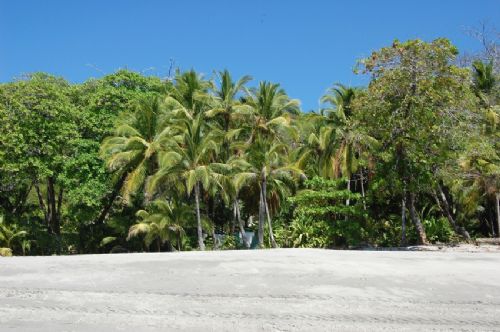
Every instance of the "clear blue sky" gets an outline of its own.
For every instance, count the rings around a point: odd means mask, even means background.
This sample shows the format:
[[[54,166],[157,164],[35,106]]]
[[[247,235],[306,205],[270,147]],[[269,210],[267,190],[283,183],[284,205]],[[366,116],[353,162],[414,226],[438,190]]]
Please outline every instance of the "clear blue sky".
[[[364,1],[288,1],[266,0],[227,1],[79,0],[52,1],[0,0],[0,82],[9,81],[25,72],[44,71],[63,76],[73,82],[81,82],[91,77],[97,77],[123,67],[165,77],[171,57],[181,69],[193,68],[209,75],[215,70],[227,68],[236,76],[250,74],[256,80],[269,80],[281,83],[292,97],[301,99],[304,111],[317,108],[318,99],[333,82],[355,85],[365,84],[366,79],[353,74],[352,69],[357,59],[369,55],[371,51],[391,43],[393,39],[421,38],[427,40],[442,36],[450,38],[462,51],[475,51],[480,45],[464,33],[464,28],[477,25],[485,20],[500,29],[500,0]]]

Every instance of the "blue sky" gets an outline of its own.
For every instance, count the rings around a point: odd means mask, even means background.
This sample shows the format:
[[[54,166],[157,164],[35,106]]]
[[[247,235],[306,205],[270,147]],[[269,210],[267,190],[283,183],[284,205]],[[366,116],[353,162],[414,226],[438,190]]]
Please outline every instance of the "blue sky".
[[[500,0],[366,1],[283,1],[274,0],[220,1],[89,0],[53,1],[0,0],[0,82],[9,81],[23,73],[41,71],[63,76],[73,82],[81,82],[91,77],[98,77],[124,67],[153,75],[166,76],[171,58],[182,69],[193,68],[210,76],[214,70],[227,68],[236,76],[251,74],[255,80],[268,80],[279,82],[292,97],[301,99],[304,110],[317,109],[319,98],[332,83],[337,82],[353,85],[365,84],[367,79],[351,73],[356,60],[368,55],[374,50],[389,44],[396,38],[403,40],[414,38],[429,40],[442,36],[450,38],[461,50],[471,52],[478,49],[480,45],[464,33],[465,28],[478,25],[482,21],[487,21],[498,29],[500,20]]]

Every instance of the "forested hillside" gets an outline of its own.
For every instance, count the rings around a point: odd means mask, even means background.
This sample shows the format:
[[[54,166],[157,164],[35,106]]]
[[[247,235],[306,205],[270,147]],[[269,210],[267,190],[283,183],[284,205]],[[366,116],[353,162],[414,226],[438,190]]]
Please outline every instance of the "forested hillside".
[[[469,241],[477,237],[491,237],[500,235],[500,100],[498,52],[485,52],[468,61],[458,61],[459,51],[446,38],[427,42],[416,40],[392,43],[356,63],[356,73],[370,77],[366,87],[351,87],[336,82],[321,99],[321,108],[314,112],[302,112],[299,101],[273,82],[255,82],[250,76],[234,77],[226,70],[207,76],[193,70],[179,71],[165,79],[124,70],[76,85],[46,73],[34,73],[0,85],[0,254],[28,255],[284,247],[350,248],[364,246],[391,246]]]

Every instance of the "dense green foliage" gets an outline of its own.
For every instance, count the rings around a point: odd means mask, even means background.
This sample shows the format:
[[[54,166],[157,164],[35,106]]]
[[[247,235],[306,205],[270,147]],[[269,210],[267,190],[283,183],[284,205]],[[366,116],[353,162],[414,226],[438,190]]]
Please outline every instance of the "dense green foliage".
[[[499,236],[500,212],[500,122],[498,59],[476,60],[468,67],[456,66],[458,51],[446,38],[427,42],[416,40],[395,43],[358,62],[356,72],[371,75],[368,87],[354,88],[336,84],[321,98],[322,106],[318,112],[301,113],[299,100],[290,98],[278,84],[263,81],[251,88],[248,75],[235,81],[226,70],[209,79],[194,71],[177,72],[174,78],[166,81],[125,70],[77,85],[41,72],[0,86],[0,251],[1,255],[191,250],[267,247],[323,247],[392,246],[441,242],[468,241],[474,237]]]

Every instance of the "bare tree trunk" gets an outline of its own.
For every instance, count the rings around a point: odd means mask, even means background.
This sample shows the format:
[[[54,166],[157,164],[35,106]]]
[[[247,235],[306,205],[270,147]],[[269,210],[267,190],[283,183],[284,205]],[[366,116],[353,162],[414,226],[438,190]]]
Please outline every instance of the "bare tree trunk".
[[[250,244],[247,237],[245,232],[243,220],[241,218],[239,204],[238,200],[236,199],[234,203],[236,218],[238,223],[239,229],[243,243],[248,250],[250,248]]]
[[[47,210],[48,220],[52,230],[55,235],[56,231],[54,228],[53,219],[53,215],[55,208],[55,202],[52,201],[53,194],[50,189],[54,189],[50,186],[49,182],[51,181],[47,180],[46,191],[46,198],[47,206],[46,204]]]
[[[55,186],[54,179],[53,177],[49,177],[47,181],[47,205],[49,209],[48,213],[52,229],[56,237],[57,247],[57,253],[60,254],[61,252],[60,224],[58,217]]]
[[[263,186],[263,192],[262,194],[264,198],[264,202],[265,210],[267,218],[268,223],[269,233],[270,238],[272,247],[274,248],[278,248],[278,246],[275,240],[273,232],[271,220],[268,206],[267,199],[266,200],[267,192],[267,186],[266,181],[264,181]]]
[[[500,193],[496,193],[496,212],[497,216],[496,220],[497,226],[497,237],[500,237]]]
[[[433,190],[433,195],[439,208],[444,216],[447,218],[455,233],[461,235],[466,241],[470,241],[470,236],[464,228],[457,225],[451,213],[451,210],[448,201],[444,192],[439,184],[437,184],[439,195]]]
[[[204,251],[205,249],[205,245],[203,240],[203,236],[201,220],[199,202],[199,198],[200,192],[199,183],[198,181],[195,185],[195,204],[197,223],[197,229],[198,245],[200,250]]]
[[[410,216],[414,224],[417,231],[418,239],[418,243],[421,245],[427,245],[428,243],[424,227],[419,217],[418,216],[415,206],[415,195],[412,191],[409,194],[409,200]]]
[[[401,207],[402,205],[401,217],[402,215],[402,227],[401,242],[401,246],[405,246],[407,245],[406,232],[406,193],[403,194],[402,202]]]
[[[118,195],[128,174],[127,172],[124,172],[118,181],[115,185],[112,192],[104,198],[104,206],[97,218],[94,222],[93,224],[103,224],[110,210],[113,205],[114,201]]]
[[[260,195],[259,204],[259,212],[258,233],[258,246],[261,248],[265,247],[264,246],[264,216],[265,212],[264,211],[265,209],[263,201],[263,197],[261,188],[259,188]]]
[[[42,211],[43,211],[44,215],[44,217],[48,233],[50,234],[53,232],[50,223],[50,221],[46,206],[44,202],[38,182],[35,183],[35,188],[39,202],[39,206]]]

